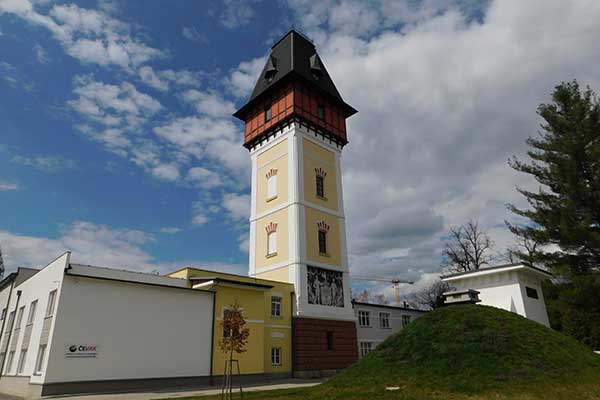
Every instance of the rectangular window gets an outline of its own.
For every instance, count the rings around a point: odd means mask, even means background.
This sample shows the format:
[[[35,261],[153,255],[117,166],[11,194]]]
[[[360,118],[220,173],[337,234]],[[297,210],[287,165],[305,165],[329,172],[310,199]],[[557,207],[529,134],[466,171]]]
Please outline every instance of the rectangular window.
[[[8,320],[7,323],[7,327],[6,329],[7,331],[12,329],[13,325],[15,312],[13,311],[12,310],[9,314]]]
[[[537,290],[535,288],[527,287],[526,286],[526,291],[527,297],[535,299],[539,299]]]
[[[4,320],[6,316],[6,310],[7,312],[6,308],[3,308],[2,311],[0,318],[0,320]]]
[[[318,233],[319,249],[319,253],[323,254],[327,254],[326,234],[327,233],[323,231],[319,231]]]
[[[390,320],[389,322],[390,314],[388,313],[382,313],[384,312],[380,313],[379,314],[380,328],[386,328],[384,329],[390,328]]]
[[[316,176],[316,195],[319,197],[323,198],[325,197],[324,190],[324,178],[321,176]]]
[[[280,366],[282,361],[281,360],[281,348],[275,347],[273,348],[271,348],[271,361],[273,366]]]
[[[11,369],[12,369],[12,365],[14,358],[15,351],[10,351],[8,356],[6,369],[5,372],[6,374],[10,373]]]
[[[370,327],[370,312],[368,311],[359,311],[359,326],[364,327]]]
[[[320,104],[318,104],[317,107],[317,115],[319,119],[324,120],[325,118],[325,109],[324,105]]]
[[[408,325],[411,321],[411,316],[409,315],[402,315],[402,320],[401,318],[402,323],[402,327],[404,327]]]
[[[27,354],[27,350],[25,349],[21,350],[21,351],[17,367],[17,374],[22,374],[24,369]]]
[[[274,176],[270,176],[267,180],[267,199],[269,200],[277,197],[277,175],[272,175]]]
[[[274,317],[281,317],[281,306],[282,298],[278,296],[272,296],[271,299],[271,316]]]
[[[272,232],[268,234],[268,245],[267,254],[268,256],[272,256],[277,254],[277,234],[276,232]]]
[[[4,361],[5,355],[5,354],[6,353],[0,353],[0,364],[1,366]]]
[[[372,343],[370,342],[365,342],[361,341],[360,343],[359,341],[360,356],[363,357],[370,353],[372,349]]]
[[[36,311],[38,300],[35,300],[31,303],[27,321],[27,325],[29,325],[33,323]]]
[[[270,105],[269,107],[265,109],[264,114],[264,121],[265,123],[271,120],[272,114],[272,108]]]
[[[19,308],[17,316],[15,329],[20,329],[22,320],[23,318],[25,307],[26,306],[23,306]]]
[[[334,338],[333,333],[332,331],[328,331],[327,333],[326,331],[327,349],[328,351],[332,351],[334,348]]]
[[[46,317],[52,316],[54,312],[57,290],[55,289],[49,293],[47,306],[46,313]]]
[[[47,346],[45,343],[44,345],[40,345],[37,356],[35,369],[34,373],[37,374],[41,374],[45,358],[46,346]]]

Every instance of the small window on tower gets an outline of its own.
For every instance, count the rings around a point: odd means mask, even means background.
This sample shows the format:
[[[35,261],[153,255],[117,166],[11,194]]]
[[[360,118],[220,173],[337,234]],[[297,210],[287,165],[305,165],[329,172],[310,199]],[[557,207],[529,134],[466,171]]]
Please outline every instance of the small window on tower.
[[[323,254],[327,254],[326,232],[319,230],[318,234],[319,246],[319,253]]]
[[[316,195],[319,197],[323,198],[325,197],[324,192],[324,178],[321,176],[317,175],[316,178]]]
[[[318,104],[317,109],[317,115],[319,119],[324,120],[325,118],[325,108],[323,104]]]
[[[264,114],[264,121],[265,123],[271,120],[272,116],[272,106],[270,105],[265,109]]]

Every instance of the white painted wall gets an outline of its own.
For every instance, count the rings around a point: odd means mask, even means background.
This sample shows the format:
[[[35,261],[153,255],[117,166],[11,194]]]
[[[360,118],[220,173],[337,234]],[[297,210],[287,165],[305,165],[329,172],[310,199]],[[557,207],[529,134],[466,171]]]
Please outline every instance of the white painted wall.
[[[45,379],[45,383],[72,381],[206,376],[210,373],[210,355],[212,306],[212,293],[172,287],[164,287],[65,275]],[[98,356],[94,358],[65,358],[65,348],[70,344],[85,344],[98,346]]]

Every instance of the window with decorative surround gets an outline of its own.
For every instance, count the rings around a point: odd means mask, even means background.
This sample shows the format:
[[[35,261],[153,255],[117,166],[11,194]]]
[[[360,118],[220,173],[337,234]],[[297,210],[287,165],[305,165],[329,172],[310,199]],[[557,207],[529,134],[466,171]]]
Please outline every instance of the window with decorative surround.
[[[364,327],[370,327],[370,312],[368,311],[359,311],[358,314],[359,326]]]
[[[324,184],[324,180],[327,174],[326,171],[319,167],[320,168],[315,168],[316,180],[316,195],[317,197],[325,199]]]
[[[272,365],[275,366],[279,366],[282,364],[281,353],[281,348],[277,347],[273,347],[272,349],[271,347],[271,357]]]
[[[318,239],[319,253],[322,255],[328,255],[327,248],[327,234],[330,228],[328,224],[323,221],[319,221],[317,222],[318,230]]]
[[[411,321],[411,316],[409,315],[402,315],[401,319],[402,323],[402,327],[404,327],[408,325]]]
[[[277,224],[271,221],[265,228],[267,235],[267,257],[272,257],[277,255],[277,234],[276,230],[277,228]]]
[[[281,312],[282,298],[278,296],[272,296],[271,299],[271,316],[273,317],[280,318],[281,316]]]
[[[266,173],[267,185],[267,201],[274,200],[277,196],[277,169],[271,169]]]

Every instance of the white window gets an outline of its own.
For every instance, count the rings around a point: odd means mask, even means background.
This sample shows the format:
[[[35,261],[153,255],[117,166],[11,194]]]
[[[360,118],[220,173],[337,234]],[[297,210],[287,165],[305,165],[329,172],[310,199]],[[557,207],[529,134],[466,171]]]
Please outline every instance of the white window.
[[[57,290],[55,289],[49,293],[47,306],[46,313],[46,317],[52,316],[54,312],[56,297]]]
[[[277,197],[277,175],[272,175],[267,178],[267,200],[273,199]]]
[[[380,328],[386,328],[384,329],[390,328],[390,323],[389,321],[390,315],[391,314],[382,312],[380,313],[379,314]]]
[[[411,316],[409,315],[402,315],[402,327],[404,327],[408,325],[411,321]]]
[[[25,306],[22,306],[21,308],[20,306],[17,316],[15,329],[20,329],[23,316],[25,308]]]
[[[271,347],[271,361],[273,366],[280,366],[281,364],[281,348],[277,347],[273,347],[272,349]]]
[[[267,255],[271,256],[277,254],[277,233],[278,232],[274,231],[268,234],[268,251]]]
[[[359,343],[360,356],[363,357],[370,353],[372,349],[372,342],[368,342],[362,341]]]
[[[17,374],[22,374],[24,369],[27,354],[27,350],[25,349],[21,350],[21,351],[17,367]]]
[[[35,300],[31,303],[27,321],[27,325],[29,325],[33,323],[36,311],[38,300]]]
[[[12,329],[12,325],[14,321],[14,317],[15,313],[14,311],[11,311],[9,314],[8,322],[6,330],[8,330],[7,331]]]
[[[370,312],[368,311],[359,311],[359,326],[364,327],[370,327]]]
[[[37,356],[35,369],[34,373],[39,375],[42,371],[44,360],[45,360],[46,344],[42,344],[44,345],[40,345]]]
[[[8,356],[6,369],[5,372],[6,374],[10,373],[11,368],[12,370],[12,365],[14,358],[15,351],[10,351]]]
[[[271,299],[271,316],[274,317],[281,317],[281,304],[282,298],[278,296],[272,296]]]

